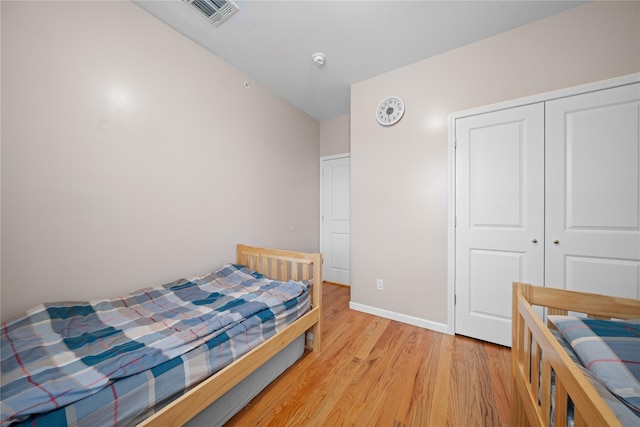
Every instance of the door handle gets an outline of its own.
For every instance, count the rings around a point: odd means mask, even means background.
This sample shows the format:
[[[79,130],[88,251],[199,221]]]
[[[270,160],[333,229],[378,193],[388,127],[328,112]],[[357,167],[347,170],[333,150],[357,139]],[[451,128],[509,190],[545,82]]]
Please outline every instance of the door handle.
[[[558,245],[560,243],[559,240],[555,240],[554,239],[553,244]]]
[[[534,238],[533,240],[532,238],[532,243],[536,244],[537,242],[538,244],[538,240]]]

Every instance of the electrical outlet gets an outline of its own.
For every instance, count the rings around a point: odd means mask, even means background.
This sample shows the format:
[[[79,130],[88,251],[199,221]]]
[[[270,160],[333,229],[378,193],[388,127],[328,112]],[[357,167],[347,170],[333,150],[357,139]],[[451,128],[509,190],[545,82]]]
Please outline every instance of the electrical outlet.
[[[378,290],[382,290],[384,289],[383,286],[383,280],[381,279],[377,279],[376,282],[376,286]]]

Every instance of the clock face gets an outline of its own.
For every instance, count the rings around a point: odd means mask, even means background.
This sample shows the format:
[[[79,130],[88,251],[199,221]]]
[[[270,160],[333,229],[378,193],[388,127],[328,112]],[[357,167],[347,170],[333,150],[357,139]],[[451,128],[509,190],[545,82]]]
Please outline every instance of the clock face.
[[[396,123],[402,118],[405,109],[403,101],[397,97],[388,97],[383,100],[378,106],[376,113],[377,120],[380,124],[384,126],[388,126],[392,125]]]

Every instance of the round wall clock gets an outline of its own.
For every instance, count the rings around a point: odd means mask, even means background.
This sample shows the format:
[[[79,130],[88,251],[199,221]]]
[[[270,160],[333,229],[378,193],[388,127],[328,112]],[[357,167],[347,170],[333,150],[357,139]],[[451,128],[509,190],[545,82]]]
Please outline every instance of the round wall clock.
[[[405,109],[404,103],[400,98],[391,96],[382,100],[378,106],[376,113],[377,122],[384,126],[389,126],[398,122],[403,116]]]

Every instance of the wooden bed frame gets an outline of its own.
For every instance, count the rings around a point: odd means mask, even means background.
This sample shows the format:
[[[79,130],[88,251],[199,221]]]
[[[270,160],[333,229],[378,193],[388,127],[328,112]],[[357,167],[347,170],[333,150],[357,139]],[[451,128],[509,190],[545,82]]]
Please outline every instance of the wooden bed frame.
[[[272,279],[283,280],[312,280],[311,310],[293,323],[217,373],[207,379],[174,401],[152,416],[140,423],[139,426],[176,426],[184,424],[233,387],[299,336],[306,332],[306,347],[315,352],[321,352],[321,337],[322,259],[320,253],[305,253],[247,246],[239,244],[237,248],[237,264],[242,264]]]
[[[555,372],[555,426],[562,427],[566,426],[567,414],[567,397],[570,397],[574,405],[574,426],[621,426],[620,422],[586,377],[559,344],[532,306],[546,307],[548,314],[566,315],[568,311],[582,313],[594,318],[607,319],[627,319],[640,317],[640,300],[622,298],[535,286],[523,283],[513,283],[512,385],[512,424],[516,426],[549,426],[551,422],[551,371]]]

